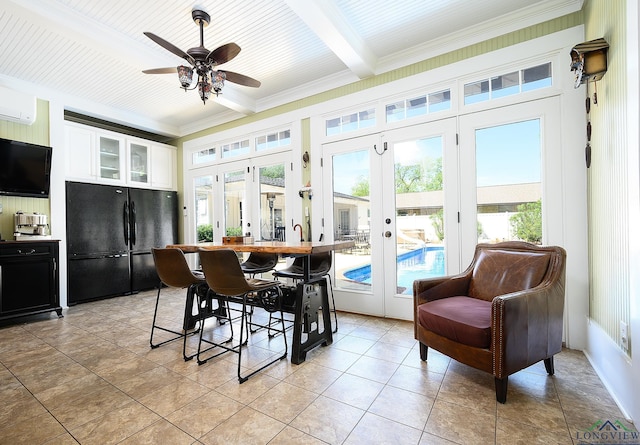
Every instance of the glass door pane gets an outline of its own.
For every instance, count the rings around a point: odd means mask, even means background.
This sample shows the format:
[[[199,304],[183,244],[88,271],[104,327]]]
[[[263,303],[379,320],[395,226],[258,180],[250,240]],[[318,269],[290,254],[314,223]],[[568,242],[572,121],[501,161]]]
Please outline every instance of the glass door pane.
[[[214,179],[213,175],[198,176],[194,180],[194,196],[195,200],[194,205],[196,236],[196,243],[213,241],[214,201]]]
[[[235,171],[225,172],[223,176],[224,178],[224,232],[223,236],[242,236],[243,234],[245,203],[245,196],[246,182],[244,170],[237,170]]]
[[[332,184],[333,193],[334,239],[354,241],[354,248],[336,253],[335,264],[336,275],[334,286],[345,289],[370,291],[372,281],[370,233],[370,218],[371,210],[369,189],[371,177],[369,154],[368,149],[337,154],[332,157],[332,169],[333,173]]]
[[[412,295],[413,279],[441,276],[445,274],[444,247],[445,232],[442,160],[443,156],[443,135],[401,142],[394,145],[396,224],[396,294]]]
[[[99,136],[99,161],[100,177],[104,179],[117,180],[122,179],[121,173],[122,169],[122,156],[121,152],[122,148],[122,140],[114,138],[110,138],[105,136]]]
[[[268,166],[262,166],[258,168],[259,175],[260,215],[259,225],[260,229],[260,234],[255,233],[256,239],[269,240],[285,241],[285,223],[286,219],[285,208],[285,170],[283,162]]]
[[[491,243],[513,240],[518,240],[541,244],[542,238],[542,204],[540,118],[489,127],[476,130],[476,182],[477,204],[477,226],[478,242]]]
[[[149,180],[148,176],[149,166],[149,146],[133,143],[129,143],[129,182],[148,184]]]

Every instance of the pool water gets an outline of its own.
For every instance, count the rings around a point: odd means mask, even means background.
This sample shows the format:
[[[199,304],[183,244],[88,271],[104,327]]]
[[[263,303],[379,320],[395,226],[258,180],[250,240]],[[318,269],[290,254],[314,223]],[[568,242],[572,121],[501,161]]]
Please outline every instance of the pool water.
[[[412,294],[413,281],[417,279],[441,276],[445,275],[444,248],[441,246],[428,246],[401,254],[397,259],[397,286],[405,289],[400,293],[405,294]],[[346,271],[344,275],[347,279],[361,283],[371,284],[371,265],[366,265]]]

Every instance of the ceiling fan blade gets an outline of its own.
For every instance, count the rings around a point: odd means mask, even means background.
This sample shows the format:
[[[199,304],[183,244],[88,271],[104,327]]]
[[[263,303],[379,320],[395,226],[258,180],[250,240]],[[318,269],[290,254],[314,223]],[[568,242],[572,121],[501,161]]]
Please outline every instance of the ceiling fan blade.
[[[168,67],[166,68],[160,68],[143,70],[142,72],[146,74],[176,74],[177,72],[177,68],[175,67]]]
[[[233,43],[228,43],[217,48],[211,51],[208,55],[206,59],[209,60],[215,64],[218,65],[225,63],[231,60],[238,55],[241,49],[237,44]]]
[[[261,82],[250,77],[240,74],[233,72],[218,70],[225,73],[227,81],[235,83],[241,85],[252,87],[259,87],[261,84]]]
[[[150,32],[144,32],[145,35],[158,44],[169,51],[182,58],[186,60],[193,65],[194,61],[193,57],[188,54],[174,45],[158,36]]]

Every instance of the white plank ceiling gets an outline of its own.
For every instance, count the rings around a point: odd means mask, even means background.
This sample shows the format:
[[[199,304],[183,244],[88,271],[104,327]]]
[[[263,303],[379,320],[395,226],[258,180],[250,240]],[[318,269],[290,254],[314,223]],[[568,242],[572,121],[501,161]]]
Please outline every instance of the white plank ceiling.
[[[67,109],[166,135],[178,136],[212,126],[415,62],[471,43],[579,10],[583,0],[230,0],[226,1],[144,0],[0,0],[0,85],[33,92],[40,97],[61,98]],[[211,14],[211,23],[204,30],[204,45],[210,50],[229,42],[236,42],[242,49],[240,54],[220,68],[253,77],[263,84],[257,89],[227,82],[220,97],[212,97],[204,106],[196,91],[183,92],[174,74],[150,75],[141,72],[145,69],[177,66],[185,61],[148,39],[142,32],[152,32],[185,51],[199,45],[199,30],[191,18],[192,9],[201,9]]]

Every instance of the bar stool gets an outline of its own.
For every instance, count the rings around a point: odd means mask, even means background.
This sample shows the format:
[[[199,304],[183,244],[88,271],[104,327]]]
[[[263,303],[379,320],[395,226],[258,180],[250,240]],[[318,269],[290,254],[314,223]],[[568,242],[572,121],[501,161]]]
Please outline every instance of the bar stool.
[[[315,279],[325,277],[329,283],[329,290],[331,294],[332,306],[334,307],[330,310],[334,313],[335,326],[332,333],[337,333],[338,326],[337,312],[335,306],[335,301],[332,286],[332,282],[330,274],[330,270],[332,266],[332,256],[331,252],[323,252],[309,255],[309,279]],[[273,275],[277,278],[289,278],[297,281],[304,279],[303,257],[296,257],[293,262],[289,267],[279,270],[274,271]]]
[[[186,362],[195,356],[186,356],[186,340],[193,317],[192,313],[194,297],[198,295],[205,295],[208,289],[203,272],[191,270],[182,251],[175,248],[152,248],[152,252],[156,270],[160,279],[155,306],[150,339],[150,348],[156,348],[162,345],[181,338],[183,339],[183,357]],[[179,332],[160,326],[156,324],[160,296],[163,285],[173,288],[187,288],[183,324],[183,330]],[[175,334],[175,337],[154,344],[153,340],[156,329]],[[198,322],[202,321],[202,314],[213,311],[203,311],[199,309]],[[209,299],[208,305],[212,304]]]
[[[215,293],[215,298],[224,299],[228,302],[238,303],[242,305],[240,321],[240,339],[237,346],[227,346],[226,343],[233,338],[233,323],[231,323],[231,338],[223,343],[217,343],[211,340],[203,339],[203,329],[201,329],[197,355],[198,364],[203,364],[210,359],[225,352],[234,352],[238,354],[238,364],[237,373],[239,382],[243,383],[251,376],[272,364],[287,357],[288,348],[282,311],[282,294],[280,288],[280,283],[276,280],[267,280],[252,278],[246,278],[238,260],[236,253],[230,249],[203,250],[199,249],[200,261],[210,292]],[[281,331],[284,342],[284,353],[255,370],[244,376],[241,375],[242,348],[249,340],[244,338],[245,326],[248,322],[248,309],[252,306],[260,306],[270,313],[280,312],[282,327]],[[215,348],[220,348],[224,350],[207,358],[201,358],[202,354]],[[209,344],[208,348],[202,349],[202,342]],[[266,328],[275,329],[270,326],[262,326]]]
[[[253,279],[258,274],[265,273],[272,270],[276,267],[278,260],[278,254],[274,253],[255,252],[251,252],[247,260],[240,264],[244,273],[250,275]]]

